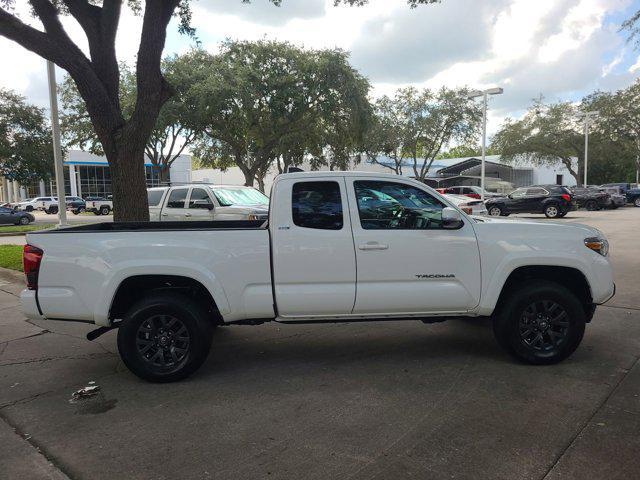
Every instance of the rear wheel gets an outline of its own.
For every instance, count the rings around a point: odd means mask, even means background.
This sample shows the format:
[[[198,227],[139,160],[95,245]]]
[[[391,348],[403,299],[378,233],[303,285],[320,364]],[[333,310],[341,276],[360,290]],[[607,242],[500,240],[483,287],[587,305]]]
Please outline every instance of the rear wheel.
[[[561,285],[547,281],[536,281],[511,293],[494,317],[493,326],[495,336],[499,344],[514,357],[522,362],[540,365],[557,363],[571,355],[578,347],[583,337],[586,319],[585,311],[577,297],[570,291]]]
[[[636,197],[634,201],[635,208],[636,207],[640,207],[640,197]]]
[[[165,383],[184,379],[198,369],[206,359],[211,345],[212,325],[201,308],[189,298],[178,294],[164,293],[151,295],[137,302],[127,313],[118,331],[118,348],[124,364],[137,376],[148,381]]]
[[[590,200],[586,202],[585,205],[586,210],[591,211],[599,210],[598,209],[598,205],[596,201],[594,200]]]
[[[27,225],[30,223],[30,219],[26,216],[22,216],[24,217],[20,217],[19,222],[20,225]]]
[[[561,212],[560,209],[557,204],[550,204],[550,205],[545,206],[544,213],[547,218],[555,218],[559,217]]]
[[[103,215],[109,215],[110,211],[110,208],[108,206],[104,206],[100,208],[100,214]]]

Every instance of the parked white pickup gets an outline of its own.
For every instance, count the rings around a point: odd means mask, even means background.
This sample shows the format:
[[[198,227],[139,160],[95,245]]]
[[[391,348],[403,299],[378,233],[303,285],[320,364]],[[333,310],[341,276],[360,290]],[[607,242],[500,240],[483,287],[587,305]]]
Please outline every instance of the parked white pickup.
[[[615,294],[606,238],[598,231],[588,226],[472,217],[455,208],[449,200],[417,181],[397,176],[351,172],[287,173],[276,178],[273,188],[268,223],[260,221],[105,223],[28,233],[24,259],[28,287],[21,295],[23,311],[28,317],[88,321],[103,327],[93,337],[110,328],[118,328],[118,347],[125,364],[138,376],[153,381],[173,381],[189,375],[202,364],[211,346],[211,329],[219,324],[304,323],[418,319],[428,323],[455,317],[492,317],[498,343],[521,361],[536,364],[556,363],[570,355],[578,346],[596,307]],[[187,205],[188,191],[178,202]]]
[[[150,217],[150,221],[200,221],[223,220],[261,220],[266,221],[268,216],[269,198],[254,187],[201,184],[167,187],[157,187],[148,189],[148,197]]]

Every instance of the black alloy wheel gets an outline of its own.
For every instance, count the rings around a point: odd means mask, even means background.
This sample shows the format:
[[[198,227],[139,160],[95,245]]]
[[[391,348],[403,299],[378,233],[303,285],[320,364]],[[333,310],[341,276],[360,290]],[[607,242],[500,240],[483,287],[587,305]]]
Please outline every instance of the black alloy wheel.
[[[520,319],[519,325],[520,337],[522,341],[527,347],[540,351],[549,351],[557,347],[567,336],[569,325],[567,313],[563,307],[554,301],[548,300],[544,300],[535,302],[526,307]]]
[[[525,284],[509,291],[507,296],[497,308],[493,321],[494,334],[499,344],[516,359],[529,364],[542,365],[557,363],[568,357],[577,349],[583,338],[587,316],[585,306],[576,295],[565,287],[549,280],[531,280]]]
[[[172,315],[157,314],[150,317],[140,324],[136,336],[136,344],[138,353],[143,361],[150,363],[153,367],[166,368],[172,368],[179,367],[181,363],[185,361],[189,352],[190,344],[190,336],[187,328],[183,322]]]

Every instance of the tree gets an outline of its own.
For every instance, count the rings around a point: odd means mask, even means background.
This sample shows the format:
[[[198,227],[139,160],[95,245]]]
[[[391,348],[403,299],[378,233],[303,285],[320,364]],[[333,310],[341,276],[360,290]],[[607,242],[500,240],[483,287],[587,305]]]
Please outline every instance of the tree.
[[[145,187],[144,154],[148,139],[155,125],[162,106],[173,95],[174,90],[162,74],[161,61],[168,23],[175,14],[180,18],[179,31],[192,35],[190,0],[146,0],[143,8],[141,0],[129,0],[128,4],[142,15],[142,28],[136,66],[136,100],[133,113],[127,118],[120,103],[119,86],[120,73],[115,48],[115,42],[123,0],[29,0],[33,15],[43,25],[43,32],[29,25],[12,13],[15,0],[0,0],[0,34],[66,70],[76,84],[108,161],[111,171],[115,220],[148,220],[149,216]],[[89,57],[71,39],[63,27],[59,17],[64,14],[71,15],[81,27],[88,41]],[[369,0],[335,0],[334,4],[365,5]],[[434,3],[438,0],[408,0],[409,6]],[[270,0],[278,6],[282,0]]]
[[[389,169],[398,175],[402,175],[406,157],[405,144],[407,140],[405,130],[406,124],[403,120],[403,113],[400,107],[400,103],[385,95],[377,100],[374,105],[374,123],[367,136],[365,148],[369,161]],[[387,161],[379,156],[390,158],[393,163]]]
[[[172,164],[194,140],[196,135],[194,112],[181,100],[182,92],[188,90],[193,82],[192,71],[192,64],[187,56],[174,56],[162,62],[163,74],[175,89],[175,93],[162,107],[153,129],[145,146],[145,155],[159,173],[160,182],[169,181],[169,171]],[[97,155],[104,155],[104,151],[94,129],[84,102],[70,76],[66,76],[60,88],[63,111],[61,119],[61,128],[67,145],[81,148]],[[126,117],[134,112],[136,101],[136,81],[134,72],[125,64],[120,64],[120,104]]]
[[[625,178],[633,177],[633,170],[635,170],[635,182],[639,182],[640,170],[640,81],[638,81],[626,88],[613,93],[605,92],[597,92],[585,98],[582,102],[591,110],[599,111],[594,127],[595,132],[610,144],[615,144],[618,156],[617,163],[621,160],[627,159],[628,171]]]
[[[445,152],[438,154],[436,158],[441,159],[451,159],[455,158],[476,157],[480,157],[482,154],[482,148],[480,145],[470,144],[462,144],[454,147]],[[499,153],[489,146],[485,150],[485,155],[495,155]]]
[[[377,104],[379,129],[389,129],[382,137],[378,151],[390,156],[395,162],[391,168],[397,173],[401,173],[404,159],[408,159],[415,178],[424,181],[435,159],[445,145],[453,141],[470,141],[478,132],[482,113],[479,106],[469,98],[469,92],[467,88],[455,89],[442,88],[435,92],[428,89],[420,90],[411,87],[398,90],[392,99],[383,97]]]
[[[636,49],[640,46],[640,10],[637,10],[633,15],[623,22],[621,26],[620,30],[626,30],[628,34],[628,41],[633,42]]]
[[[340,50],[317,50],[307,51],[285,42],[268,41],[250,42],[227,41],[223,44],[219,55],[213,56],[201,51],[191,52],[202,67],[195,85],[186,96],[189,106],[202,115],[201,128],[205,135],[198,140],[195,150],[197,155],[213,167],[224,168],[233,163],[244,173],[246,185],[253,185],[257,180],[259,188],[263,189],[264,177],[275,162],[284,171],[289,165],[300,164],[307,153],[313,155],[317,163],[327,163],[330,167],[344,168],[351,155],[361,144],[370,120],[370,108],[367,98],[369,83],[349,65],[346,53]]]
[[[50,178],[53,170],[53,156],[52,135],[43,110],[27,103],[25,98],[5,89],[0,89],[0,175],[25,184],[38,180]]]
[[[584,138],[582,127],[578,118],[580,107],[569,102],[561,102],[549,105],[545,105],[536,101],[520,121],[507,118],[501,128],[492,139],[491,148],[500,152],[502,159],[511,162],[525,161],[538,165],[556,166],[561,163],[575,179],[579,185],[582,181],[582,174],[584,162]],[[577,156],[578,162],[577,168],[573,160]]]

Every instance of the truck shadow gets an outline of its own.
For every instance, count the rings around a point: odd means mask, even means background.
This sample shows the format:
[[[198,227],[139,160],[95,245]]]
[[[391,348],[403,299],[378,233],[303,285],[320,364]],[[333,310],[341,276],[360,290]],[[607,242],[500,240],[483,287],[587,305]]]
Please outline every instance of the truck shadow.
[[[427,368],[434,363],[441,365],[464,362],[487,362],[514,363],[500,348],[494,340],[489,320],[468,319],[451,321],[441,324],[425,325],[419,322],[388,322],[357,324],[301,325],[266,325],[258,327],[226,327],[217,329],[214,335],[211,353],[199,375],[218,375],[222,372],[230,372],[258,367],[267,370],[271,368],[312,370],[319,367],[338,368],[371,365],[387,368],[422,365]]]

